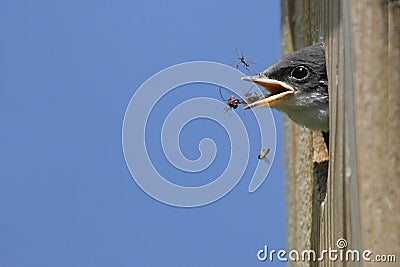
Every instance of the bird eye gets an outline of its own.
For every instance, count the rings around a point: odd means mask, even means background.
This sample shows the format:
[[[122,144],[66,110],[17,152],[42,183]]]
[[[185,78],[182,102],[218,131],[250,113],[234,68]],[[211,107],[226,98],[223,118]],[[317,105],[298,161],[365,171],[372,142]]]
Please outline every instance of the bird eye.
[[[305,78],[309,75],[309,71],[306,67],[302,66],[298,66],[292,70],[291,75],[294,79],[299,80],[301,80]]]

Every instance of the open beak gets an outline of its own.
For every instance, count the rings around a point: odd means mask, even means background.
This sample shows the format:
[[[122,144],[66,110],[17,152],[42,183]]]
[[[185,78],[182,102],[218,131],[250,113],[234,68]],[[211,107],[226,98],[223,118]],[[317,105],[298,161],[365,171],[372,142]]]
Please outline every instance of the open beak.
[[[269,94],[264,98],[248,104],[244,109],[248,109],[256,107],[261,107],[268,106],[273,107],[276,103],[289,95],[293,94],[295,90],[290,86],[283,82],[274,79],[262,78],[258,76],[247,76],[240,79],[252,82],[257,84],[263,87]]]

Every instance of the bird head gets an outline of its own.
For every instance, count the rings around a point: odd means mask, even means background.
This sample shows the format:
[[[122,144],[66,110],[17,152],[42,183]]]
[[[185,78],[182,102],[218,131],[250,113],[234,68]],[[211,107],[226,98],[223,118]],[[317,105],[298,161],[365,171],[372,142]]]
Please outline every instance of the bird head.
[[[326,69],[325,53],[323,45],[321,43],[298,50],[288,55],[258,75],[243,77],[242,80],[249,81],[261,86],[269,94],[264,98],[248,104],[244,109],[259,107],[269,106],[277,109],[285,113],[298,124],[303,125],[311,129],[316,130],[328,131],[329,125],[329,107],[328,84]]]

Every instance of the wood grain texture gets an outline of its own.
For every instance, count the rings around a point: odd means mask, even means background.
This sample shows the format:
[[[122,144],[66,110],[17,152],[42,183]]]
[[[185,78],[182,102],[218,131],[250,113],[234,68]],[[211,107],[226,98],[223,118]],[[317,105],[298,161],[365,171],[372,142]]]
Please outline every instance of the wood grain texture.
[[[288,249],[315,249],[319,251],[330,248],[337,249],[336,242],[339,238],[345,238],[348,243],[348,249],[368,249],[373,251],[373,257],[377,254],[394,254],[400,260],[400,146],[399,140],[400,124],[400,1],[303,0],[297,1],[281,0],[282,26],[282,54],[322,41],[325,43],[330,95],[330,135],[329,168],[326,191],[326,197],[321,203],[321,176],[325,175],[322,167],[327,159],[327,152],[322,145],[320,135],[295,125],[288,118],[284,120],[285,134],[286,189]],[[345,262],[325,260],[321,262],[290,262],[290,266],[379,266],[378,262]],[[382,266],[395,266],[396,263],[381,263]]]

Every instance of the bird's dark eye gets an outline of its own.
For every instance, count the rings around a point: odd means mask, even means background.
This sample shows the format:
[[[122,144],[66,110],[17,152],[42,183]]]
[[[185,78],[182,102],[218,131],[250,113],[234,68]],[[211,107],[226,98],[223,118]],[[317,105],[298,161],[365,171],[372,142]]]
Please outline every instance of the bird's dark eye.
[[[305,78],[309,75],[309,71],[306,67],[302,66],[298,66],[292,70],[291,75],[294,79],[299,80],[301,80]]]

